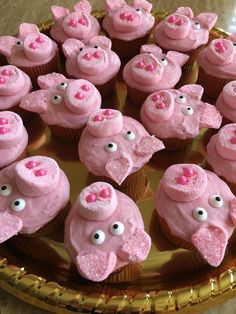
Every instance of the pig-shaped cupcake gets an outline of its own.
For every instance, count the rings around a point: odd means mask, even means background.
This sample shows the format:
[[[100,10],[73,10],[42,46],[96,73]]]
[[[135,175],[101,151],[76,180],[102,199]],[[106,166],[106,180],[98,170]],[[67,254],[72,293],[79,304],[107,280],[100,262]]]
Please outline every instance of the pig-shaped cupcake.
[[[18,114],[8,111],[1,111],[0,114],[0,169],[10,164],[16,160],[24,151],[27,145],[28,141],[28,135],[21,118]]]
[[[162,53],[162,49],[154,45],[143,45],[141,48],[141,53],[129,61],[125,66],[123,72],[123,77],[128,89],[128,95],[132,102],[135,104],[141,105],[147,96],[152,92],[163,89],[172,88],[177,84],[182,74],[181,66],[183,66],[187,61],[189,57],[188,55],[173,51],[170,51],[166,54]]]
[[[45,123],[48,124],[53,133],[54,130],[54,126],[61,127],[65,129],[78,130],[84,126],[87,122],[89,115],[100,108],[101,104],[101,98],[100,94],[94,85],[88,81],[83,79],[74,80],[68,79],[63,75],[59,73],[53,73],[38,77],[38,83],[42,90],[35,91],[27,95],[21,100],[20,107],[30,111],[38,113]],[[60,134],[54,134],[57,135],[60,137]],[[72,137],[71,141],[73,141]]]
[[[140,117],[143,124],[150,134],[155,134],[158,138],[163,139],[173,138],[184,139],[194,138],[198,136],[201,128],[219,128],[222,122],[222,118],[218,110],[212,105],[203,102],[201,99],[204,89],[199,85],[194,84],[190,84],[181,87],[180,89],[168,89],[155,92],[148,96],[141,108]]]
[[[170,238],[173,243],[177,242],[182,244],[185,248],[193,248],[197,249],[201,256],[212,266],[216,267],[221,263],[224,257],[228,241],[232,234],[236,223],[236,200],[228,185],[213,173],[208,171],[205,171],[200,167],[194,164],[177,164],[168,168],[160,182],[157,193],[156,204],[157,213],[160,218],[160,223],[164,233]],[[165,224],[167,224],[169,232],[167,230]]]
[[[152,4],[145,0],[133,0],[129,6],[124,0],[105,0],[105,6],[106,14],[103,23],[103,27],[113,42],[113,48],[118,54],[122,58],[130,58],[136,55],[140,50],[141,45],[146,43],[150,32],[154,24],[155,20],[154,16],[151,14]]]
[[[66,8],[58,6],[52,6],[51,9],[55,21],[51,29],[50,33],[53,38],[59,43],[64,43],[66,39],[73,38],[80,39],[83,43],[87,43],[92,37],[99,35],[100,31],[100,26],[96,18],[90,15],[92,8],[88,0],[81,0],[74,5],[74,10],[75,11],[71,12]]]
[[[148,133],[140,123],[132,118],[122,115],[120,111],[108,109],[102,109],[90,115],[87,125],[81,136],[79,144],[79,156],[81,161],[86,165],[90,172],[97,176],[104,176],[110,178],[120,185],[131,174],[142,168],[150,159],[154,153],[164,148],[164,146],[162,142],[153,136],[150,136]]]
[[[0,67],[0,110],[4,110],[13,108],[19,104],[23,96],[29,93],[32,87],[31,81],[27,74],[20,70],[16,67],[12,65],[7,65]]]
[[[24,23],[20,24],[18,33],[17,37],[8,36],[4,36],[0,37],[0,51],[7,59],[8,63],[16,66],[28,74],[31,79],[33,83],[36,83],[37,76],[43,74],[49,73],[57,70],[57,44],[44,34],[39,32],[38,26],[34,24]]]
[[[225,119],[224,118],[224,122],[236,122],[236,80],[234,80],[225,85],[222,91],[217,100],[215,105]]]
[[[115,270],[129,263],[141,262],[145,260],[149,252],[151,244],[151,240],[148,234],[144,230],[144,226],[141,214],[137,206],[129,197],[113,188],[110,184],[103,182],[96,182],[83,189],[79,195],[66,220],[64,244],[65,248],[75,264],[80,274],[87,279],[98,282],[105,279]]]
[[[86,46],[80,41],[76,39],[67,39],[63,45],[63,52],[67,58],[66,63],[66,70],[68,75],[77,78],[82,78],[88,80],[96,86],[100,92],[103,98],[114,90],[115,83],[115,79],[120,67],[121,63],[119,58],[116,53],[111,50],[111,40],[104,36],[94,36]]]
[[[70,192],[69,183],[64,173],[53,159],[43,156],[33,156],[16,162],[5,168],[0,173],[0,244],[18,233],[23,234],[31,235],[41,228],[46,225],[58,214],[65,208],[68,202]]]
[[[174,50],[182,52],[188,52],[201,46],[207,43],[209,38],[209,32],[214,26],[217,20],[217,15],[213,13],[202,13],[194,17],[191,7],[180,7],[172,14],[168,16],[155,27],[154,32],[154,37],[157,45],[165,49],[170,50]]]

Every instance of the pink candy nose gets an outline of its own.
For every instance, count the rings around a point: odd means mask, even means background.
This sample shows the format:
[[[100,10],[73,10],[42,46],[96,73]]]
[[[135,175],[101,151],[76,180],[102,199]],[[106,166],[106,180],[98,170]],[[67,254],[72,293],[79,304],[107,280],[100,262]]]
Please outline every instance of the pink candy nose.
[[[215,46],[219,52],[223,53],[223,51],[224,53],[226,49],[223,42],[217,42],[215,45]]]
[[[88,203],[95,202],[97,199],[97,195],[93,193],[90,193],[86,198],[86,200]]]
[[[104,113],[105,116],[112,116],[113,115],[113,111],[110,109],[106,109]]]
[[[136,67],[142,69],[144,66],[144,62],[143,61],[139,61],[136,66],[138,66]]]
[[[184,168],[183,170],[185,178],[186,177],[190,177],[194,176],[194,171],[190,168]]]
[[[0,127],[0,134],[3,135],[9,132],[9,129],[4,127]]]
[[[35,161],[31,160],[33,161],[30,161],[25,164],[26,168],[31,169],[35,168],[35,167],[39,166],[40,162]]]
[[[86,25],[86,20],[84,18],[80,18],[79,20],[79,24],[84,25]]]
[[[83,84],[81,88],[83,89],[81,90],[88,91],[90,90],[90,87],[88,85],[84,84],[84,86]]]
[[[159,100],[161,97],[161,95],[160,94],[156,94],[152,96],[152,100],[155,101]]]
[[[236,144],[236,137],[232,137],[230,140],[230,141],[232,144]]]
[[[39,36],[36,40],[36,42],[41,43],[45,42],[44,41],[44,38],[41,36]]]
[[[188,183],[188,178],[185,176],[180,176],[176,178],[176,181],[178,184],[185,185]]]
[[[100,197],[104,198],[108,198],[112,195],[111,194],[110,190],[105,188],[106,189],[102,189],[99,195]]]
[[[160,102],[162,103],[158,103],[156,106],[157,109],[164,109],[166,106],[164,102]]]
[[[3,76],[11,76],[13,74],[11,70],[4,69],[1,73]]]
[[[70,26],[73,27],[77,27],[78,21],[75,19],[71,19],[69,23]]]
[[[184,20],[180,19],[176,22],[176,25],[181,26],[184,24]]]
[[[4,118],[0,118],[0,125],[8,124],[8,119]]]
[[[0,84],[5,84],[6,83],[6,79],[4,77],[0,77]]]
[[[150,72],[154,71],[155,67],[153,64],[149,64],[148,66],[147,64],[146,71]]]
[[[32,42],[31,44],[30,42],[29,48],[33,49],[37,49],[38,47],[38,45],[36,43]]]
[[[75,98],[79,99],[80,100],[84,99],[84,95],[82,93],[78,92],[77,94],[76,92]]]
[[[128,15],[126,12],[122,12],[124,13],[120,14],[120,19],[124,20],[127,19]]]
[[[176,16],[173,15],[169,17],[168,20],[169,23],[174,23],[176,20]]]
[[[132,14],[128,15],[127,20],[129,21],[133,21],[134,20],[134,16],[135,15]]]
[[[104,119],[105,118],[101,115],[97,115],[94,117],[94,121],[98,122],[102,122]]]
[[[94,58],[100,58],[101,54],[100,51],[95,51],[93,55]]]
[[[34,172],[35,176],[39,177],[40,176],[45,176],[47,174],[47,170],[43,169],[38,169],[40,170],[37,170]]]
[[[82,57],[88,61],[91,59],[91,55],[88,53],[84,53],[86,54]]]

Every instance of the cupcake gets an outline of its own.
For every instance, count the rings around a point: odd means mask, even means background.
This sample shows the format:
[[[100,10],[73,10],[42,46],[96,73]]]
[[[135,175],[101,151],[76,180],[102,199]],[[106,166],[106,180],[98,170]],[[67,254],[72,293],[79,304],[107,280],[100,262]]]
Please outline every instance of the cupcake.
[[[236,193],[236,133],[236,123],[231,123],[233,124],[228,124],[221,128],[218,133],[213,136],[210,140],[207,146],[207,160],[208,164],[213,171],[219,176],[223,178],[228,184],[234,193]]]
[[[198,58],[199,70],[198,83],[204,87],[205,93],[207,96],[216,99],[222,91],[223,87],[228,83],[236,79],[236,51],[234,46],[236,45],[236,33],[228,37],[227,39],[221,38],[216,39],[211,41],[208,47],[202,50],[199,54]]]
[[[88,0],[81,0],[74,5],[74,10],[71,12],[66,8],[58,6],[52,6],[51,9],[54,19],[54,23],[51,28],[50,33],[52,37],[57,43],[62,44],[69,38],[74,38],[79,40],[86,44],[91,38],[100,34],[100,27],[99,23],[96,18],[91,15],[92,8]]]
[[[0,169],[11,164],[13,162],[22,157],[26,154],[26,148],[28,141],[28,134],[23,124],[21,117],[17,114],[13,112],[7,111],[0,111]]]
[[[39,32],[37,25],[33,24],[23,23],[20,24],[18,34],[16,38],[11,36],[4,36],[0,37],[0,51],[7,59],[8,63],[17,66],[21,70],[25,72],[30,78],[34,86],[37,86],[37,76],[56,71],[58,70],[58,49],[56,43],[44,34]]]
[[[119,58],[116,53],[111,50],[111,40],[104,36],[94,36],[86,46],[80,41],[76,39],[70,39],[66,40],[62,47],[64,53],[66,57],[66,72],[70,77],[86,79],[95,85],[101,94],[103,98],[107,96],[114,91],[115,85],[116,77],[120,68],[121,63]]]
[[[213,13],[202,13],[194,17],[191,7],[180,7],[172,14],[168,16],[155,27],[153,34],[157,45],[166,50],[173,50],[189,54],[189,59],[187,64],[185,64],[185,69],[191,70],[192,67],[197,58],[199,52],[209,40],[209,32],[214,26],[217,20],[217,15]]]
[[[155,91],[174,87],[180,79],[182,74],[181,66],[183,66],[188,60],[189,56],[185,54],[172,51],[170,51],[165,55],[160,48],[155,45],[145,45],[141,47],[141,52],[126,64],[123,71],[123,78],[127,86],[127,94],[131,101],[136,105],[141,105],[147,97],[147,96]]]
[[[0,67],[0,111],[5,110],[9,110],[13,111],[17,113],[21,116],[23,120],[26,120],[29,114],[18,106],[23,96],[24,96],[30,92],[32,88],[32,85],[30,79],[27,74],[20,70],[16,67],[12,65],[8,65]]]
[[[112,40],[113,50],[118,54],[120,58],[125,59],[129,59],[133,57],[139,53],[141,46],[147,43],[150,33],[154,24],[155,20],[154,16],[151,15],[152,4],[145,0],[133,0],[130,6],[123,0],[105,0],[105,9],[106,13],[105,17],[103,21],[103,28]]]
[[[223,117],[223,124],[226,124],[236,122],[236,81],[232,81],[227,84],[224,87],[221,93],[217,99],[216,103],[215,105],[222,115]]]
[[[168,168],[160,182],[157,193],[156,202],[156,208],[160,226],[163,233],[171,243],[186,249],[197,250],[203,259],[211,266],[216,267],[220,265],[224,257],[228,242],[234,230],[236,223],[236,200],[228,185],[215,174],[209,171],[205,171],[200,167],[194,164],[177,164]]]
[[[200,85],[190,84],[181,87],[180,89],[168,89],[155,92],[148,96],[142,106],[140,114],[140,118],[144,126],[150,134],[154,135],[163,140],[165,146],[167,150],[176,151],[185,149],[199,134],[201,128],[219,128],[222,122],[222,118],[218,110],[212,105],[203,102],[201,99],[203,93],[203,89]]]
[[[107,278],[111,273],[125,265],[144,261],[147,257],[151,246],[151,238],[144,230],[143,219],[137,206],[129,197],[113,188],[110,184],[103,182],[96,182],[84,188],[79,195],[66,220],[64,243],[65,248],[72,260],[75,264],[80,275],[89,280],[97,282],[101,281]]]
[[[64,223],[65,214],[68,210],[66,207],[69,200],[70,189],[68,180],[64,173],[53,159],[43,156],[33,156],[14,163],[0,171],[0,177],[0,244],[13,236],[19,234],[30,236],[44,236],[51,232],[57,227],[61,230]]]
[[[164,148],[163,143],[155,137],[150,135],[138,121],[126,116],[122,116],[120,111],[108,109],[101,109],[90,115],[88,122],[81,136],[78,148],[80,160],[85,164],[88,169],[94,176],[94,181],[103,180],[107,181],[120,190],[136,200],[143,196],[146,191],[148,183],[147,179],[144,174],[142,168],[150,159],[154,153]]]
[[[38,84],[41,88],[41,90],[35,91],[22,98],[20,105],[20,107],[30,111],[38,113],[42,119],[49,127],[54,135],[61,140],[72,143],[77,143],[90,114],[100,108],[101,104],[101,98],[100,94],[93,84],[86,80],[82,79],[74,80],[68,79],[60,73],[52,73],[38,77]]]

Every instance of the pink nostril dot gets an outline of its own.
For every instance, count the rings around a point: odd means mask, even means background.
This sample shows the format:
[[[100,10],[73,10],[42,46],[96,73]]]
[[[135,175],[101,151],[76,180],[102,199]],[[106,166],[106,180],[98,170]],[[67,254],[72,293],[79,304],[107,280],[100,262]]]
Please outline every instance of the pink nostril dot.
[[[125,20],[127,18],[128,14],[125,12],[124,12],[120,14],[120,19]]]
[[[93,120],[97,122],[102,122],[104,119],[105,118],[101,115],[96,115]]]
[[[3,125],[8,124],[8,119],[4,118],[0,118],[0,125]]]
[[[4,69],[1,73],[2,75],[7,76],[11,76],[13,74],[11,70]]]
[[[185,185],[188,183],[188,178],[185,176],[180,176],[176,178],[176,181],[178,184]]]
[[[70,26],[73,27],[77,27],[78,21],[75,19],[71,19],[69,23]]]
[[[139,61],[136,66],[138,68],[142,69],[144,66],[144,62],[143,61]]]
[[[79,20],[79,24],[84,25],[86,25],[86,20],[84,18],[80,18]]]
[[[110,109],[106,109],[104,113],[105,116],[109,116],[113,115],[113,111]]]
[[[220,47],[224,46],[224,43],[222,42],[217,42],[216,44],[215,42],[215,47],[219,48]]]
[[[176,25],[181,26],[184,24],[184,20],[180,19],[176,22]]]
[[[85,59],[88,61],[91,59],[91,55],[89,53],[85,53],[83,57]]]
[[[86,200],[88,203],[95,202],[97,199],[97,195],[93,193],[89,193],[91,194],[87,195]]]
[[[174,23],[176,20],[176,16],[173,15],[169,17],[168,20],[169,23]]]
[[[34,172],[35,176],[38,176],[36,177],[41,176],[45,176],[47,174],[47,170],[43,169],[39,169]]]
[[[6,79],[4,77],[0,77],[0,84],[5,84],[6,83]]]
[[[100,58],[101,54],[100,51],[95,51],[93,55],[95,59],[96,58]]]
[[[38,46],[35,42],[31,42],[33,43],[30,43],[29,48],[33,49],[37,49],[38,47]]]
[[[84,84],[84,86],[83,84],[81,88],[83,89],[81,90],[88,91],[90,90],[90,87],[88,85]]]
[[[41,36],[40,36],[36,38],[36,42],[41,43],[45,42],[44,41],[44,38]]]
[[[219,52],[221,52],[221,53],[225,52],[226,48],[223,46],[218,48]]]
[[[84,95],[82,93],[78,92],[77,92],[75,96],[76,99],[83,100],[84,99]]]
[[[233,137],[230,139],[230,143],[235,144],[236,144],[236,137]]]
[[[160,94],[156,94],[152,96],[152,100],[155,101],[159,100],[161,97],[161,95]]]
[[[236,135],[236,130],[234,130],[234,134]]]
[[[9,132],[9,129],[4,127],[0,127],[0,134],[3,135]]]
[[[148,66],[147,64],[146,71],[150,72],[154,71],[155,67],[153,64],[149,64]]]
[[[128,15],[127,20],[129,21],[133,21],[134,20],[134,16],[135,15],[132,14]]]
[[[159,109],[164,109],[166,106],[167,105],[163,102],[156,104],[156,108]]]
[[[186,177],[192,177],[194,175],[194,171],[190,168],[184,168],[183,170],[185,178]]]
[[[28,162],[24,165],[29,169],[32,169],[38,166],[39,166],[40,162],[34,161],[33,160]]]
[[[102,189],[99,195],[100,197],[105,198],[110,198],[111,194],[110,190],[106,188],[105,188],[103,189]]]

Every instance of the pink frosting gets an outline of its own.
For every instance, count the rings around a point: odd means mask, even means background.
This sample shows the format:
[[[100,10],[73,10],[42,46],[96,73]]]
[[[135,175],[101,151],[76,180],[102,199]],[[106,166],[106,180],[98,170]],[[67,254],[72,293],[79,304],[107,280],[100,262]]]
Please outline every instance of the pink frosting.
[[[0,114],[0,169],[8,165],[13,162],[19,157],[26,147],[28,142],[28,135],[21,118],[18,114],[8,111],[1,111]]]
[[[18,233],[29,234],[33,233],[45,225],[55,217],[66,205],[69,199],[70,191],[68,179],[64,173],[53,159],[43,156],[33,156],[12,164],[1,171],[0,180],[0,212],[3,217],[8,216],[8,225],[1,225],[1,242],[3,242],[12,236]],[[16,226],[15,231],[12,227]]]
[[[85,125],[90,114],[101,107],[101,98],[100,94],[94,85],[88,81],[83,79],[74,80],[68,79],[60,73],[52,73],[38,77],[38,84],[42,89],[31,93],[22,98],[20,105],[20,107],[30,111],[39,113],[42,119],[49,125],[57,125],[68,128],[76,129]]]
[[[144,36],[149,33],[153,26],[156,19],[151,15],[152,4],[145,0],[133,0],[130,6],[125,1],[115,0],[106,0],[105,3],[106,15],[103,21],[103,27],[108,34],[112,38],[117,38],[126,41],[130,41]]]
[[[8,109],[16,105],[18,105],[22,97],[29,93],[32,88],[32,85],[29,77],[24,72],[20,70],[16,67],[12,65],[7,65],[0,67],[0,110],[3,110]]]
[[[123,77],[126,83],[131,87],[135,88],[144,92],[149,93],[162,89],[170,88],[174,87],[179,80],[182,74],[181,68],[187,61],[189,57],[184,54],[172,51],[169,51],[165,56],[160,48],[154,45],[144,45],[141,49],[141,53],[129,61],[125,66],[123,72]]]
[[[219,128],[222,122],[222,118],[218,110],[213,106],[207,103],[202,102],[201,99],[203,93],[203,89],[200,85],[192,84],[183,86],[177,90],[173,89],[163,90],[155,92],[148,96],[141,108],[140,117],[145,128],[152,134],[162,139],[175,137],[181,139],[194,138],[199,134],[201,128]]]
[[[44,34],[39,32],[37,25],[27,23],[23,23],[19,25],[18,37],[4,36],[0,37],[0,51],[7,59],[9,64],[13,64],[20,67],[28,67],[35,66],[47,63],[53,59],[57,53],[58,49],[56,43],[52,41],[49,37]]]
[[[169,167],[160,182],[157,193],[156,202],[156,208],[158,213],[167,223],[173,235],[186,241],[192,243],[206,261],[213,266],[217,266],[222,262],[228,241],[234,229],[235,223],[235,208],[236,201],[235,197],[225,182],[218,178],[214,173],[204,170],[198,166],[193,164],[179,164]],[[177,179],[181,176],[185,176],[187,183],[183,184]]]
[[[207,149],[207,160],[217,174],[224,177],[231,182],[236,182],[236,171],[235,173],[236,165],[236,124],[228,124],[223,127],[218,133],[211,138],[208,144]]]
[[[66,70],[69,75],[76,78],[82,78],[88,80],[96,85],[101,85],[105,83],[114,77],[118,73],[121,63],[119,58],[116,53],[111,50],[111,40],[104,36],[96,36],[85,46],[82,42],[76,39],[70,39],[66,40],[62,47],[63,47],[63,51],[67,58],[66,63]]]
[[[163,48],[185,52],[195,49],[207,43],[209,38],[209,32],[214,26],[217,20],[217,15],[213,13],[202,13],[194,17],[192,10],[188,7],[180,7],[172,14],[168,16],[155,27],[154,31],[154,35],[156,43]]]
[[[120,116],[116,110],[108,109],[114,114],[106,116],[107,109],[103,109],[91,115],[88,121],[88,123],[81,136],[78,149],[80,159],[93,174],[100,176],[106,176],[111,178],[120,185],[128,175],[140,169],[147,163],[154,153],[164,148],[164,146],[162,142],[154,137],[150,136],[139,122],[129,117],[123,116],[122,127],[118,132],[118,126],[121,126],[120,122],[116,123]],[[98,115],[102,116],[101,122],[93,120]],[[100,122],[102,127],[97,126]],[[102,134],[102,128],[104,133]]]
[[[146,259],[150,249],[151,244],[151,240],[149,236],[144,230],[144,226],[141,214],[136,204],[126,195],[114,189],[106,183],[102,182],[97,182],[82,190],[70,212],[66,220],[64,244],[65,248],[76,265],[79,273],[87,279],[94,281],[101,281],[105,279],[116,269],[132,262],[140,262]],[[112,193],[111,199],[107,198],[102,198],[99,194],[107,187]],[[96,201],[92,203],[87,200],[88,193],[96,193],[97,197]],[[92,211],[96,212],[93,218],[91,216],[91,206],[93,207]],[[81,216],[81,202],[83,205],[83,213]],[[104,219],[101,220],[100,213]]]
[[[64,43],[67,39],[72,38],[80,39],[83,43],[87,43],[92,37],[99,35],[100,31],[100,27],[99,23],[95,17],[90,14],[92,9],[90,3],[86,0],[82,0],[74,5],[74,10],[70,13],[68,9],[58,6],[52,6],[51,9],[54,19],[54,23],[51,29],[50,33],[53,38],[59,43]]]
[[[230,82],[224,86],[222,93],[219,96],[215,104],[217,108],[221,113],[222,115],[233,122],[236,122],[236,81],[232,81]]]
[[[212,40],[208,47],[204,49],[199,53],[198,60],[199,66],[204,69],[205,72],[209,74],[220,78],[224,78],[235,79],[236,77],[236,50],[235,48],[236,44],[236,40],[235,35],[231,35],[226,39],[221,38]]]

